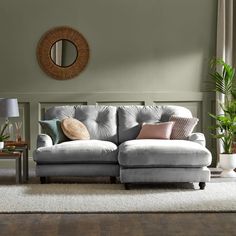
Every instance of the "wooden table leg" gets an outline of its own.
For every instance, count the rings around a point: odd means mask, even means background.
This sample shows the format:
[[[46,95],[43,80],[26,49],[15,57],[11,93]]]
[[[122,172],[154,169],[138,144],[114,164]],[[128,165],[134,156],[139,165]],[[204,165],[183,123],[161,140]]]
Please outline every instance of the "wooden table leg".
[[[26,182],[27,182],[29,177],[28,177],[29,175],[28,170],[29,172],[28,167],[28,150],[25,148],[23,152],[23,181]]]
[[[21,156],[20,158],[18,157],[14,160],[16,160],[16,166],[15,164],[16,168],[16,183],[19,184],[21,183]]]

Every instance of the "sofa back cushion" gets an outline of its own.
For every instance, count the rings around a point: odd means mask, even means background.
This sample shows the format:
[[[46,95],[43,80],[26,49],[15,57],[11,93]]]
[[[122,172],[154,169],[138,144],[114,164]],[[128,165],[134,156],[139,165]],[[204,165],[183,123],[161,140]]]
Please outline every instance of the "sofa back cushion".
[[[119,144],[128,140],[136,139],[141,129],[143,123],[165,122],[169,121],[170,117],[174,115],[184,117],[192,117],[191,112],[187,108],[176,106],[166,105],[168,106],[122,106],[118,107],[118,130]]]
[[[54,106],[56,107],[52,107],[48,109],[47,109],[44,115],[45,120],[49,120],[56,119],[62,120],[69,117],[74,117],[75,115],[75,106]]]
[[[117,108],[113,106],[107,106],[85,105],[79,105],[77,106],[59,106],[53,107],[47,110],[45,114],[45,119],[54,119],[56,118],[62,120],[69,117],[75,118],[82,122],[86,126],[88,130],[90,135],[90,139],[93,139],[109,141],[116,143],[118,142],[117,133]]]

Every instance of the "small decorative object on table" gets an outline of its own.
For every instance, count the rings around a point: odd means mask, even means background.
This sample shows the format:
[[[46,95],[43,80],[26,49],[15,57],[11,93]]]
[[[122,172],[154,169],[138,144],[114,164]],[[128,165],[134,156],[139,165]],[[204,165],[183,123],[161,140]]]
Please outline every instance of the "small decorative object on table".
[[[0,141],[0,152],[4,147],[4,142]]]
[[[6,152],[11,152],[15,151],[16,146],[10,146],[12,145],[8,146],[5,146],[4,150],[8,151]]]
[[[16,142],[21,142],[22,140],[21,131],[22,123],[20,120],[19,122],[15,122],[16,134]]]

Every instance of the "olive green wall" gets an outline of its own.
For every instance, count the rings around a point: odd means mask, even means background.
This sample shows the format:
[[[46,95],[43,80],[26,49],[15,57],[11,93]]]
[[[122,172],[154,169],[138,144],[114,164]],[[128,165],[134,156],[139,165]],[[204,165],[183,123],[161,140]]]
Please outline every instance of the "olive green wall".
[[[23,0],[19,1],[13,0],[1,0],[0,9],[0,19],[1,29],[0,46],[1,84],[0,91],[25,92],[72,92],[125,91],[131,92],[138,91],[202,91],[202,84],[207,75],[208,66],[207,61],[215,52],[216,4],[216,0],[104,0],[68,0],[64,1],[52,0]],[[68,81],[58,81],[51,79],[42,72],[37,63],[35,53],[37,43],[42,34],[51,28],[59,25],[66,25],[76,28],[86,37],[91,49],[91,58],[87,69],[75,79]]]
[[[208,123],[207,112],[211,110],[213,95],[206,92],[205,83],[208,77],[208,60],[215,55],[216,18],[217,6],[217,0],[103,0],[39,0],[1,0],[0,9],[0,24],[1,28],[0,47],[0,61],[1,75],[0,96],[17,96],[21,104],[21,111],[25,129],[24,134],[31,142],[31,149],[35,148],[35,136],[39,131],[37,121],[41,116],[42,109],[51,105],[72,103],[95,104],[169,104],[187,105],[202,120],[198,129],[207,133],[207,127]],[[36,58],[36,46],[41,36],[51,27],[67,25],[76,29],[84,35],[88,42],[91,50],[90,61],[85,71],[76,78],[66,81],[58,81],[50,78],[39,67]],[[212,142],[207,134],[208,146],[212,148]]]

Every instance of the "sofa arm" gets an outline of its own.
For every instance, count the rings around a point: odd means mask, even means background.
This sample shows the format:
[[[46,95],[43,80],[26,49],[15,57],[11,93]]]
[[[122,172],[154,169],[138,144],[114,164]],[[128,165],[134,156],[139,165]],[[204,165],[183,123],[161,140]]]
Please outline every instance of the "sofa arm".
[[[53,142],[50,136],[46,134],[39,134],[37,138],[37,148],[42,147],[48,147],[53,145]]]
[[[189,141],[192,141],[198,143],[203,146],[207,145],[206,144],[206,142],[205,137],[203,133],[192,133],[189,137]]]

